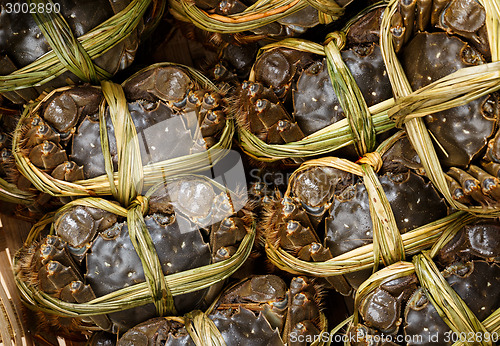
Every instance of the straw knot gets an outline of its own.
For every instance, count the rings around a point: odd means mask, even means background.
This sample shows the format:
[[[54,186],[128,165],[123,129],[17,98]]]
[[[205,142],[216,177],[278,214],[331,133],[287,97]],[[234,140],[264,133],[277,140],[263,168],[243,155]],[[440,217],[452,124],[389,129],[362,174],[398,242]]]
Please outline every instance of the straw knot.
[[[134,208],[140,208],[141,214],[145,215],[149,207],[149,198],[140,195],[138,196],[137,196],[135,200],[131,203],[131,207]]]
[[[356,162],[359,164],[366,164],[370,165],[377,173],[381,168],[383,163],[382,159],[382,155],[379,152],[375,151],[376,152],[371,152],[364,154],[365,155]]]
[[[340,31],[336,31],[331,33],[326,36],[326,40],[324,42],[324,46],[327,46],[330,42],[334,41],[334,42],[340,51],[344,48],[346,41],[346,35],[344,32]]]

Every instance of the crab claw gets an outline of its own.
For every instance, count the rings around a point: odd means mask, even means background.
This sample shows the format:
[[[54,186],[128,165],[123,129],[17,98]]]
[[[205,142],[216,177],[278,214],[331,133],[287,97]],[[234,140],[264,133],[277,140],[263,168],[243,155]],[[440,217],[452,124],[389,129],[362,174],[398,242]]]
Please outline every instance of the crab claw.
[[[288,143],[300,140],[300,139],[304,138],[304,135],[302,131],[299,126],[295,123],[293,123],[288,120],[284,119],[285,120],[280,120],[277,124],[277,130],[279,131],[280,135],[286,143]]]
[[[255,103],[254,107],[257,114],[259,118],[266,127],[271,127],[279,122],[280,120],[288,118],[288,115],[282,105],[280,104],[273,103],[266,99],[258,99]]]
[[[404,29],[403,32],[403,43],[406,43],[408,41],[414,30],[415,14],[415,10],[417,6],[417,0],[400,0],[398,9],[402,19]]]
[[[51,260],[41,267],[38,273],[38,277],[41,290],[49,294],[53,294],[57,292],[73,281],[76,281],[81,279],[77,272],[71,267],[65,266],[60,263],[61,262]]]
[[[200,127],[201,132],[203,137],[207,137],[216,135],[220,131],[224,128],[226,119],[224,113],[219,110],[213,111],[209,110],[211,111],[206,112],[205,116]]]
[[[482,191],[480,181],[476,179],[471,175],[464,171],[456,167],[452,167],[448,172],[448,175],[455,179],[463,188],[465,195],[471,197],[483,206],[493,205],[496,203],[490,198],[485,196]]]
[[[39,168],[51,170],[58,166],[60,164],[68,160],[66,153],[63,149],[56,144],[50,141],[43,141],[43,143],[39,144],[32,149],[29,155],[29,158],[35,166],[39,167]]]
[[[495,201],[500,201],[500,180],[496,177],[491,175],[477,166],[471,165],[468,171],[470,174],[480,181],[482,191],[484,195],[491,196]]]
[[[471,204],[472,202],[471,198],[465,194],[464,190],[463,189],[459,183],[454,179],[448,175],[444,174],[453,199],[461,203],[466,204]]]
[[[84,178],[83,167],[79,166],[73,161],[67,161],[57,166],[52,172],[51,175],[55,178],[61,180],[72,182],[72,181],[83,180]]]
[[[60,295],[60,299],[64,301],[72,303],[74,302],[79,303],[83,303],[88,302],[96,298],[96,297],[90,286],[82,283],[84,282],[77,280],[79,281],[73,281],[62,289]],[[98,315],[94,316],[90,316],[90,320],[103,330],[110,330],[112,325],[110,321],[106,315]]]
[[[27,141],[25,145],[30,148],[42,143],[45,141],[50,141],[54,143],[58,144],[60,140],[60,135],[56,132],[47,124],[41,120],[38,124],[30,128],[26,134]]]

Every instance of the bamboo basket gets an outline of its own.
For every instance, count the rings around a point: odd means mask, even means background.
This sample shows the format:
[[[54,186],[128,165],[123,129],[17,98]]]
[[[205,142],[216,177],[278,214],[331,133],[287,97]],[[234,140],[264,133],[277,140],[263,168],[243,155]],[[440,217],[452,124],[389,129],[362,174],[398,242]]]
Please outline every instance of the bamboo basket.
[[[15,345],[32,345],[34,344],[29,331],[23,321],[22,315],[24,308],[19,298],[13,274],[12,263],[12,256],[21,246],[31,227],[29,223],[20,221],[12,218],[5,214],[0,214],[0,315],[0,331],[1,343],[6,346]]]

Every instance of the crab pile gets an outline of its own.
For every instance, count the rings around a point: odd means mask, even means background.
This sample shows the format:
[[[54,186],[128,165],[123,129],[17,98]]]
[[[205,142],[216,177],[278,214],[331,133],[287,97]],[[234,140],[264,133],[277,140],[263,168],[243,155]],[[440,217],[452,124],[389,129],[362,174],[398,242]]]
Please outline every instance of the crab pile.
[[[344,341],[354,345],[453,345],[461,331],[484,337],[499,334],[500,222],[500,81],[498,71],[500,12],[495,0],[394,0],[351,9],[338,18],[350,1],[257,0],[187,1],[120,0],[79,4],[61,1],[62,16],[53,15],[40,27],[40,17],[0,10],[0,93],[6,74],[14,76],[7,84],[32,76],[30,67],[46,60],[51,72],[52,56],[62,49],[47,27],[71,28],[63,42],[69,43],[73,34],[83,47],[104,32],[132,32],[118,43],[93,59],[99,79],[83,82],[80,60],[70,64],[73,55],[80,56],[79,45],[66,56],[69,69],[54,79],[45,76],[30,89],[17,84],[4,96],[16,103],[26,103],[19,120],[10,118],[0,106],[0,189],[4,181],[27,193],[29,211],[48,212],[35,224],[12,262],[22,301],[31,309],[28,317],[35,339],[49,344],[58,337],[95,345],[326,345]],[[142,13],[131,23],[120,28],[99,24],[126,8]],[[158,25],[149,38],[140,34]],[[143,13],[164,13],[163,19]]]

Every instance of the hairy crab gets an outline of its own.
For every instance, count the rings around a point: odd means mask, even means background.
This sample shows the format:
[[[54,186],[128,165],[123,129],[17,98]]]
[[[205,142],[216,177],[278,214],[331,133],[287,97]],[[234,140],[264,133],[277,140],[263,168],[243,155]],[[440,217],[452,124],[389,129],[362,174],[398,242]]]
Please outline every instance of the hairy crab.
[[[51,50],[50,44],[36,22],[31,12],[13,10],[12,6],[20,5],[3,0],[0,4],[2,8],[0,15],[0,52],[0,74],[6,75],[30,64],[43,55]],[[60,13],[65,19],[72,33],[76,37],[82,36],[128,6],[132,2],[128,0],[106,1],[91,0],[84,3],[73,1],[61,1],[56,4],[44,4],[47,8],[47,15],[54,13]],[[142,23],[127,37],[100,56],[93,60],[95,64],[109,75],[113,75],[129,66],[134,59],[139,43],[139,36],[144,27]],[[75,83],[79,81],[79,77],[70,72],[66,72],[55,79],[49,82],[33,88],[20,91],[5,92],[4,96],[17,103],[24,103],[37,97],[39,93],[48,88],[60,87],[67,84],[68,78]],[[31,9],[35,3],[27,3]]]
[[[137,144],[143,166],[150,166],[170,159],[204,152],[217,144],[222,135],[228,136],[229,123],[226,119],[224,96],[213,89],[202,88],[186,68],[175,65],[167,64],[146,69],[130,78],[123,84],[125,110],[113,109],[110,115],[110,106],[104,110],[101,103],[106,96],[101,89],[88,86],[68,87],[50,94],[33,108],[21,121],[17,129],[19,157],[32,169],[42,171],[57,180],[70,182],[93,178],[105,175],[108,154],[111,158],[112,170],[117,171],[123,147],[133,143]],[[128,111],[134,128],[128,138],[120,130],[118,140],[115,131],[123,125],[112,118],[123,111]],[[137,134],[137,142],[134,141],[134,130]]]
[[[284,45],[275,44],[262,53],[255,62],[251,81],[244,82],[236,91],[235,104],[238,123],[241,127],[249,131],[259,139],[269,144],[282,144],[300,140],[346,117],[340,101],[333,86],[328,63],[326,58],[303,48],[294,48]],[[379,45],[378,29],[382,10],[376,9],[361,17],[350,27],[346,37],[345,45],[340,52],[344,64],[348,68],[362,95],[365,103],[369,107],[391,98],[392,92]],[[300,41],[297,45],[306,46],[307,42]]]
[[[442,78],[467,67],[482,65],[492,61],[486,25],[486,11],[479,2],[466,0],[450,0],[448,1],[400,1],[390,29],[395,49],[398,53],[403,69],[413,90],[418,90]],[[453,199],[467,205],[480,205],[484,207],[497,207],[499,202],[498,159],[497,149],[499,137],[498,132],[498,124],[500,113],[500,101],[498,92],[493,92],[456,107],[426,115],[424,119],[427,128],[435,142],[434,146],[441,163]]]
[[[138,200],[142,204],[130,207],[128,212],[111,202],[82,199],[75,201],[59,210],[55,216],[53,225],[54,233],[25,246],[16,256],[16,272],[19,280],[29,287],[64,302],[77,303],[86,303],[98,297],[108,297],[115,292],[131,289],[145,280],[155,286],[158,282],[151,279],[151,263],[156,255],[163,276],[205,266],[231,258],[237,252],[240,257],[242,240],[251,238],[253,218],[252,213],[244,207],[244,196],[237,196],[215,187],[213,183],[203,178],[192,177],[172,181],[156,189],[146,198]],[[157,299],[164,299],[161,295],[151,300],[156,304],[142,300],[133,304],[128,297],[120,309],[115,309],[109,314],[93,314],[89,317],[75,318],[65,318],[48,314],[40,317],[47,320],[53,330],[75,338],[91,326],[117,333],[122,332],[141,322],[158,315]],[[193,289],[188,293],[174,296],[169,313],[185,313],[195,308],[204,308],[218,293],[221,287],[218,278],[206,289]],[[139,243],[135,235],[147,230],[146,242],[155,248],[149,250]],[[150,211],[138,218],[133,216],[136,212],[144,212],[146,208]],[[44,306],[39,301],[33,308]],[[239,265],[229,269],[234,272]]]
[[[305,345],[306,338],[311,339],[320,334],[326,328],[325,321],[321,319],[321,313],[320,290],[308,279],[304,277],[294,277],[288,286],[280,277],[273,275],[262,275],[248,278],[228,288],[217,301],[206,313],[206,318],[215,326],[226,345],[240,345],[244,343],[252,345]],[[185,319],[178,319],[166,317],[153,319],[136,326],[123,335],[118,342],[119,346],[132,345],[172,345],[176,344],[193,345],[193,328],[191,324],[196,318],[196,314],[191,313]]]
[[[365,180],[352,173],[321,162],[337,160],[326,158],[317,164],[308,165],[295,175],[289,182],[289,193],[283,198],[276,199],[268,205],[266,217],[261,227],[265,230],[268,245],[275,249],[281,248],[303,261],[314,262],[323,262],[368,244],[374,243],[373,208],[371,199],[377,199],[368,193],[369,188]],[[431,184],[418,174],[418,157],[412,150],[406,138],[404,137],[395,142],[384,155],[382,168],[377,175],[381,187],[391,208],[395,221],[397,231],[402,234],[433,221],[446,217],[448,209],[447,205]],[[351,270],[344,275],[326,276],[325,280],[342,294],[348,295],[370,275],[372,269]]]
[[[352,345],[376,344],[375,339],[395,340],[397,335],[405,335],[407,342],[390,344],[417,345],[432,345],[438,343],[442,345],[452,345],[457,339],[464,340],[464,336],[459,335],[466,331],[453,329],[441,316],[446,314],[446,318],[451,318],[448,313],[435,303],[434,292],[429,299],[429,286],[422,284],[417,277],[419,273],[413,274],[387,280],[363,295],[358,305],[360,320],[357,325],[352,325],[348,333],[357,334]],[[474,316],[474,320],[483,321],[500,307],[500,294],[495,287],[499,284],[500,270],[498,263],[500,248],[497,235],[500,225],[497,219],[476,219],[476,221],[462,227],[453,238],[442,247],[436,259],[445,286],[457,293]],[[482,336],[485,342],[489,332],[485,330],[478,333],[466,333],[465,342],[473,344],[479,342]],[[452,310],[451,298],[446,304]],[[447,293],[438,291],[439,296]],[[490,341],[494,334],[489,334]],[[460,323],[455,320],[450,323]]]

